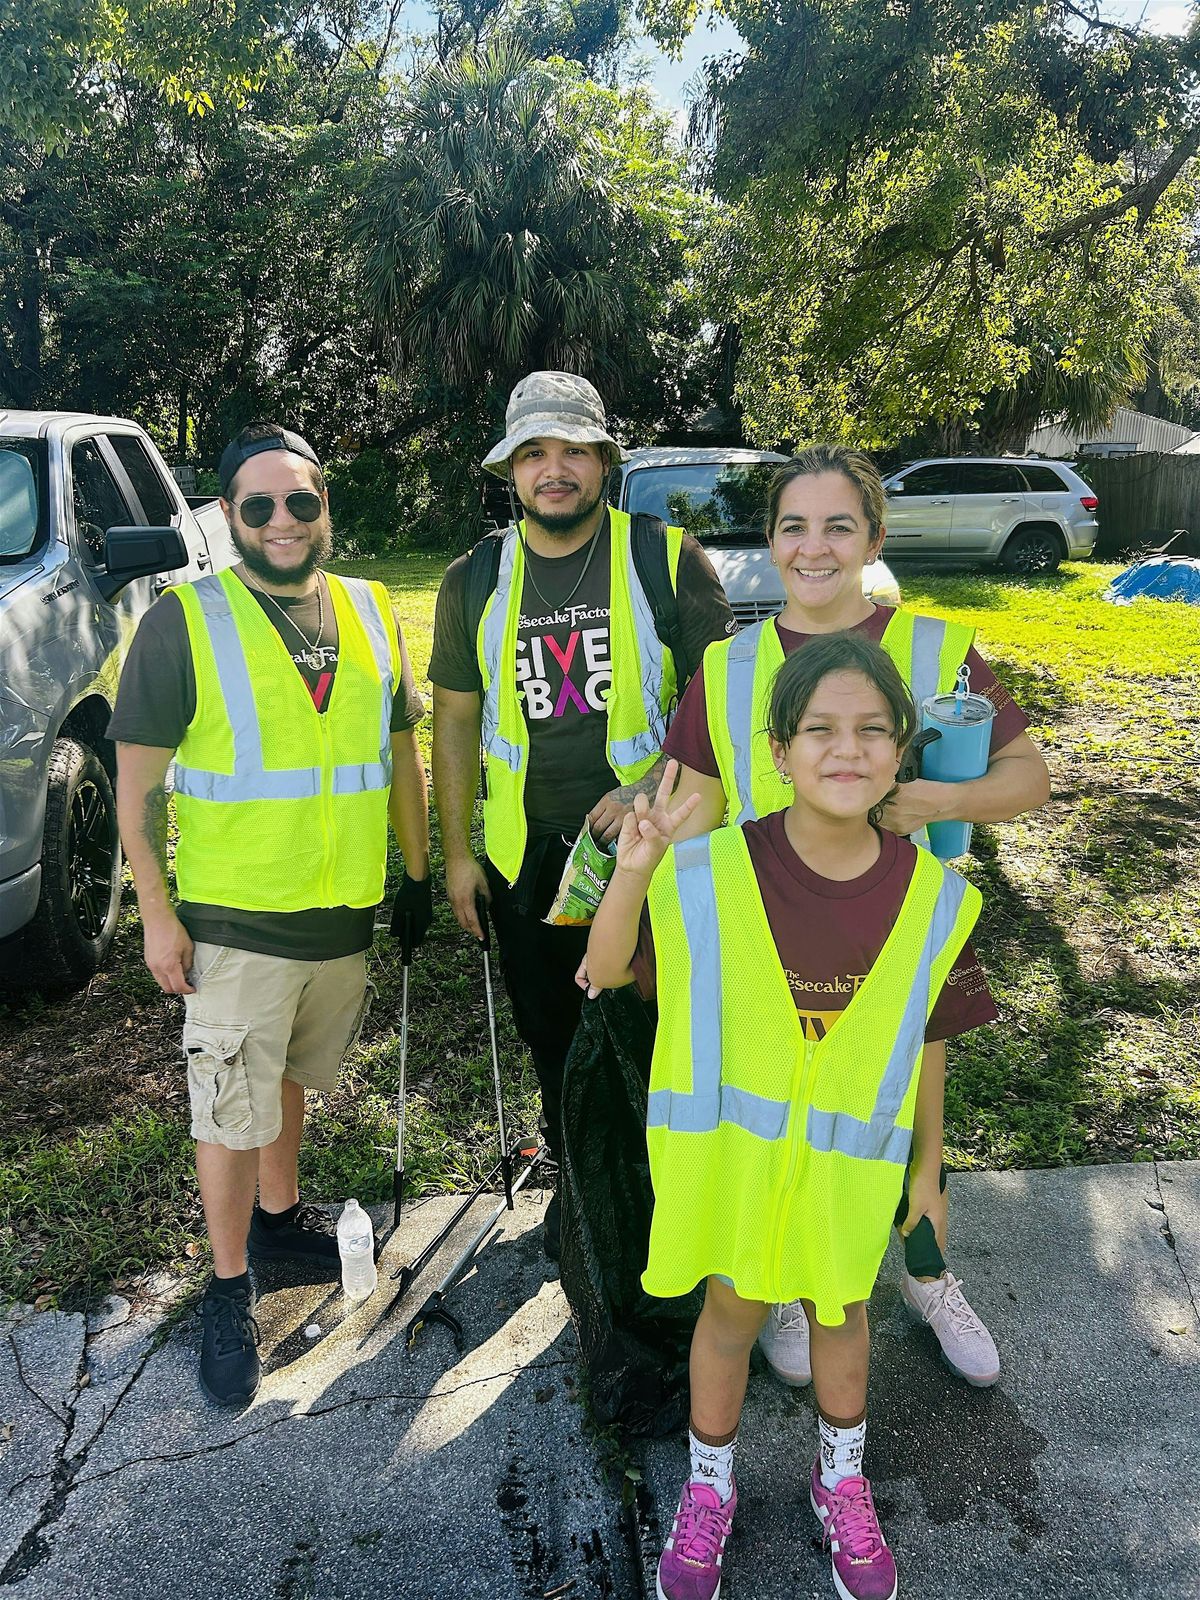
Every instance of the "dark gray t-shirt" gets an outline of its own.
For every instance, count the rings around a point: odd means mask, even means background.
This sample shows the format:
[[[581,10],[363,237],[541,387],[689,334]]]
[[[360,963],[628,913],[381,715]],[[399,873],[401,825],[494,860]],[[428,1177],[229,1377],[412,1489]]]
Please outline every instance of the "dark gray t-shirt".
[[[165,594],[143,615],[122,669],[115,708],[107,732],[113,741],[177,750],[196,712],[196,687],[194,666],[182,607],[174,594]],[[371,947],[375,907],[316,908],[294,912],[255,912],[185,901],[178,906],[178,914],[193,940],[301,960],[333,960]],[[284,642],[320,713],[327,708],[337,668],[339,635],[327,595],[321,608],[315,594],[298,599],[267,596],[246,585]],[[403,679],[393,701],[391,731],[411,731],[424,715],[424,704],[416,689],[398,617]],[[323,615],[324,625],[317,639],[318,624]]]
[[[616,783],[606,758],[607,719],[604,698],[612,682],[609,637],[610,540],[607,516],[589,553],[588,544],[564,557],[544,557],[528,549],[517,645],[517,676],[530,737],[530,758],[525,793],[525,807],[531,835],[562,832],[573,838],[587,813]],[[697,668],[707,644],[737,629],[722,588],[706,555],[693,538],[684,537],[678,566],[677,589],[684,655],[679,689]],[[469,555],[459,558],[448,567],[438,595],[429,678],[441,688],[483,694],[474,636],[466,615],[466,574]]]

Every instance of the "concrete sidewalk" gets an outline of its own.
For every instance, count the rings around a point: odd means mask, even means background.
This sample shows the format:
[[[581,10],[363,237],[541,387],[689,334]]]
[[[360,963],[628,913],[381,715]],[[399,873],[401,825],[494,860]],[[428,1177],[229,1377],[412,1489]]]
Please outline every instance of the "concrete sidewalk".
[[[255,1405],[239,1416],[208,1407],[196,1385],[199,1324],[191,1316],[164,1333],[159,1315],[116,1321],[44,1312],[0,1322],[0,1589],[22,1600],[261,1597],[265,1600],[596,1600],[654,1595],[654,1562],[687,1466],[683,1439],[647,1445],[639,1495],[627,1506],[577,1400],[576,1346],[559,1286],[540,1249],[540,1199],[526,1196],[450,1302],[466,1324],[468,1353],[460,1359],[445,1328],[427,1326],[411,1355],[404,1350],[403,1324],[440,1273],[432,1269],[398,1316],[358,1347],[385,1294],[350,1314],[331,1286],[285,1287],[284,1268],[259,1272],[265,1378]],[[900,1573],[900,1594],[927,1600],[1031,1596],[1179,1600],[1200,1596],[1200,1162],[952,1177],[953,1265],[997,1338],[1005,1368],[997,1390],[972,1392],[941,1368],[930,1333],[910,1321],[896,1289],[897,1257],[889,1255],[875,1293],[868,1468]],[[811,1391],[787,1391],[762,1371],[752,1378],[739,1449],[740,1515],[726,1558],[723,1600],[831,1600],[834,1591],[806,1495],[816,1429]],[[448,1200],[416,1206],[385,1260],[407,1259],[449,1210]]]

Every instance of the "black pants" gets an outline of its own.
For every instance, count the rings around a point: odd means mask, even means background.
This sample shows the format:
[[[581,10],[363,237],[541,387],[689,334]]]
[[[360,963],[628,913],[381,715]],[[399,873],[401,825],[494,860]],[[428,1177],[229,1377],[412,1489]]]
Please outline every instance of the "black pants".
[[[563,1068],[579,1019],[584,994],[574,983],[574,975],[587,949],[588,928],[548,927],[542,920],[555,894],[570,847],[558,834],[530,841],[519,879],[511,888],[489,860],[484,864],[492,895],[491,910],[501,969],[518,1033],[530,1050],[542,1095],[544,1138],[555,1161],[561,1151],[561,1107]]]

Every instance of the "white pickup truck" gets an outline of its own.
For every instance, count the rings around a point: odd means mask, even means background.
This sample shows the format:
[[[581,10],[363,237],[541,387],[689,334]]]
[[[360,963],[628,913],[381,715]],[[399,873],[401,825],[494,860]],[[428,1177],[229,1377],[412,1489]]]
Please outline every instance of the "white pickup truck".
[[[0,411],[0,986],[50,988],[83,983],[96,971],[111,943],[119,914],[122,863],[113,790],[114,750],[105,733],[126,648],[142,613],[167,584],[194,579],[238,559],[217,501],[186,500],[146,432],[127,420],[70,413]]]

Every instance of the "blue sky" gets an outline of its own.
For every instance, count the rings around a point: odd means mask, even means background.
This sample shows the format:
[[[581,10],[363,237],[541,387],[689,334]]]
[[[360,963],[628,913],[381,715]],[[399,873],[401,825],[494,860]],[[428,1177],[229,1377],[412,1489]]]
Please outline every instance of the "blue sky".
[[[647,40],[642,41],[641,52],[651,61],[651,81],[662,99],[673,108],[683,108],[686,103],[685,88],[708,57],[720,55],[737,48],[740,42],[737,32],[724,18],[710,18],[707,23],[702,20],[684,43],[680,60],[670,60]],[[1141,21],[1153,32],[1183,32],[1192,8],[1191,0],[1105,0],[1101,12],[1107,19],[1131,25]],[[408,14],[409,26],[418,31],[429,27],[430,7],[427,0],[415,0]]]

